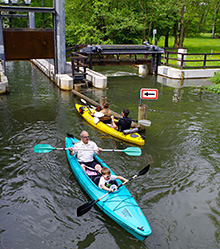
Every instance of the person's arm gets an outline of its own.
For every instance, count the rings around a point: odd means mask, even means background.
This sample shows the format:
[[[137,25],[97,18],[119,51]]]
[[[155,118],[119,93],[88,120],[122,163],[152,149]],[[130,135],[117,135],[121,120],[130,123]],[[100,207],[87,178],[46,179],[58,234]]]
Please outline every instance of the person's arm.
[[[93,142],[94,146],[94,150],[95,154],[99,154],[102,150],[102,148],[100,148],[95,144],[97,143]]]
[[[111,116],[112,121],[112,125],[114,129],[117,129],[118,127],[115,122],[114,120],[114,116]]]
[[[123,180],[121,181],[128,182],[129,180],[121,176],[116,176],[116,179]]]

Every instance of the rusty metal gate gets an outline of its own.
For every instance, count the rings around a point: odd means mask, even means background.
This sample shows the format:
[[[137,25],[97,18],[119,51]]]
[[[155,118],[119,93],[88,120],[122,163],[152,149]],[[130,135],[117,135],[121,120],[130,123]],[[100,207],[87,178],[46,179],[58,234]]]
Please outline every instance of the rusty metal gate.
[[[55,57],[54,46],[54,31],[46,29],[3,29],[3,33],[5,52],[5,60],[20,60],[39,59],[43,59],[47,58],[51,59]]]

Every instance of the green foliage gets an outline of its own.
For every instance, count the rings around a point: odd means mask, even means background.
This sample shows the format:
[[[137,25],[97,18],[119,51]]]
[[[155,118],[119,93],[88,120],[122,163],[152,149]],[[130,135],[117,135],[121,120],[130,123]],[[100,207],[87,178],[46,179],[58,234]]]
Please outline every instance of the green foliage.
[[[208,91],[214,93],[220,94],[220,83],[218,84],[217,84],[209,86],[203,87]]]
[[[66,41],[68,46],[75,44],[89,44],[92,37],[94,44],[139,44],[146,39],[152,44],[153,29],[157,29],[156,39],[158,40],[165,35],[168,41],[168,37],[175,35],[175,45],[182,44],[183,39],[183,35],[180,42],[180,31],[184,30],[184,37],[197,37],[202,33],[211,33],[213,27],[214,19],[216,25],[215,34],[220,34],[220,11],[215,12],[220,0],[165,0],[110,0],[65,0],[66,34]],[[52,28],[53,24],[51,14],[35,13],[36,20],[35,24],[36,28]],[[53,0],[32,0],[31,7],[53,7]],[[21,27],[20,20],[14,20],[15,27]],[[174,40],[168,45],[174,46]],[[19,4],[25,2],[22,0],[18,0]],[[13,26],[10,22],[8,26]]]
[[[210,79],[212,83],[216,84],[220,84],[220,71],[216,72],[218,73],[215,73],[213,77],[210,78],[212,79]]]
[[[210,81],[214,84],[209,86],[203,87],[208,91],[214,93],[220,94],[220,71],[218,71],[218,72],[214,74],[214,76],[210,78]]]
[[[218,0],[205,0],[201,2],[200,0],[168,0],[164,2],[163,0],[143,0],[139,1],[133,0],[83,0],[65,0],[66,20],[66,37],[68,45],[81,43],[88,44],[93,37],[94,43],[111,44],[120,44],[124,43],[131,44],[139,44],[148,39],[152,43],[152,33],[153,29],[157,29],[156,39],[158,40],[164,36],[174,36],[174,28],[176,26],[177,38],[179,38],[181,10],[184,8],[184,33],[185,37],[192,37],[204,32],[211,32],[213,23],[214,13],[215,6]],[[220,16],[217,12],[216,28],[220,26]],[[170,45],[174,46],[174,39]],[[217,28],[216,33],[220,32]]]

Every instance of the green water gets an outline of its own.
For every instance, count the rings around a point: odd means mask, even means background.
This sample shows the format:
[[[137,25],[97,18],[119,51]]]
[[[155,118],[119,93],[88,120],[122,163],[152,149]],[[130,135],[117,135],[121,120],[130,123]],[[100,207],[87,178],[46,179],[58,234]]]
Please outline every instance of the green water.
[[[57,147],[63,147],[66,131],[78,137],[80,132],[84,129],[88,131],[92,140],[96,142],[101,148],[112,148],[125,149],[128,145],[105,134],[89,126],[76,112],[73,105],[80,100],[71,93],[61,91],[29,62],[7,62],[7,70],[11,94],[0,96],[0,248],[39,248],[43,249],[52,248],[130,248],[134,249],[147,248],[220,248],[220,240],[220,128],[219,124],[220,116],[220,96],[202,92],[198,87],[174,89],[158,83],[156,76],[148,76],[142,79],[136,75],[137,69],[119,67],[103,68],[101,71],[108,75],[108,89],[91,91],[84,94],[98,102],[101,96],[107,96],[111,109],[119,113],[123,107],[129,108],[133,119],[137,119],[137,112],[140,101],[139,97],[141,88],[157,88],[159,92],[159,98],[155,101],[144,101],[148,108],[147,117],[153,124],[142,134],[146,136],[146,142],[140,157],[130,157],[124,153],[108,152],[101,154],[101,158],[118,174],[130,178],[150,162],[151,166],[148,174],[131,182],[127,186],[139,204],[146,216],[152,228],[152,235],[146,240],[142,242],[138,241],[120,227],[97,208],[93,208],[85,215],[81,217],[76,217],[76,208],[90,200],[79,185],[71,171],[63,151],[54,151],[47,154],[34,154],[33,150],[34,144],[45,143]],[[173,100],[175,94],[179,95],[179,100]]]

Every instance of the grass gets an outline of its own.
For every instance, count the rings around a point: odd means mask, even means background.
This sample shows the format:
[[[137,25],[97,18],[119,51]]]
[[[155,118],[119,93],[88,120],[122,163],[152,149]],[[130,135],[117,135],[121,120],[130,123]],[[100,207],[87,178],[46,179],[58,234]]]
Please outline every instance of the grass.
[[[200,36],[195,38],[196,37],[186,37],[184,40],[184,42],[183,47],[186,48],[188,53],[219,53],[220,51],[220,39],[213,39],[211,38],[211,34],[206,33],[204,34],[200,34]],[[160,47],[164,47],[164,43],[165,37],[161,37],[157,44]],[[174,37],[170,37],[169,40],[169,46],[172,47],[173,47],[174,43]]]

